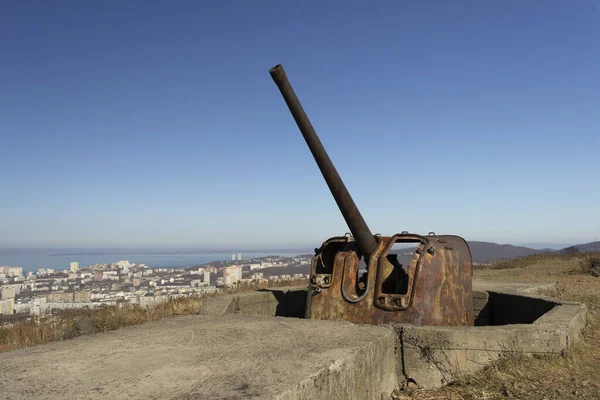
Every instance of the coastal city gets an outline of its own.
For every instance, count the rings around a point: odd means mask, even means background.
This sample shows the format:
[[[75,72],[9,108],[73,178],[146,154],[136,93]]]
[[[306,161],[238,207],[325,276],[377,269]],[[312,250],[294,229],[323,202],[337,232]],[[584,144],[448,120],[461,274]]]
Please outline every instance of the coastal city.
[[[62,270],[43,268],[25,273],[22,266],[0,266],[0,315],[44,315],[53,311],[78,308],[92,308],[123,303],[150,306],[175,297],[214,292],[246,284],[258,286],[307,278],[311,255],[303,255],[290,258],[274,256],[243,260],[241,254],[233,254],[231,261],[219,261],[188,268],[152,268],[148,265],[122,260],[108,264],[95,264],[81,267],[77,261],[72,262]]]

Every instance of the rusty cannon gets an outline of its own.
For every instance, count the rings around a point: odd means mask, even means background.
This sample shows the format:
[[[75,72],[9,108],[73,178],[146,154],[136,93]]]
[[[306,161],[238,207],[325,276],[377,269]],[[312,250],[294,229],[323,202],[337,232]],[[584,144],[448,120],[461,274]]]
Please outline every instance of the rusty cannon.
[[[469,247],[462,237],[451,235],[437,235],[430,231],[426,236],[403,231],[387,237],[372,233],[329,157],[286,76],[285,70],[280,64],[270,69],[270,74],[281,93],[318,166],[352,234],[328,238],[315,252],[311,262],[311,269],[306,306],[306,318],[324,320],[344,320],[362,324],[409,323],[417,325],[473,325],[472,272],[472,260]],[[407,265],[402,266],[392,248],[397,243],[417,245]],[[360,268],[363,261],[366,269]]]

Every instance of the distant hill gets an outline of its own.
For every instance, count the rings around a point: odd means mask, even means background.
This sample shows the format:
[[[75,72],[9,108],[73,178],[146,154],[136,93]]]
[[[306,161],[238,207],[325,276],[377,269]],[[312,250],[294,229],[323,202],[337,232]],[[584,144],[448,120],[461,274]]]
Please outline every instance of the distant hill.
[[[490,242],[474,241],[467,241],[472,254],[473,263],[485,263],[506,260],[526,256],[533,254],[548,252],[552,252],[554,250],[547,249],[541,250],[520,246],[516,246],[505,244],[499,244]],[[399,254],[399,259],[401,263],[407,263],[411,256],[403,254],[403,251],[400,250],[391,252]]]
[[[600,241],[595,241],[597,242],[593,242],[571,246],[559,250],[559,252],[564,253],[569,253],[574,252],[573,250],[577,249],[577,252],[589,252],[600,251]]]
[[[499,244],[490,242],[478,241],[467,241],[472,255],[472,259],[474,263],[484,263],[507,260],[530,255],[535,254],[558,252],[565,253],[565,249],[569,249],[576,247],[581,252],[594,252],[594,242],[572,246],[566,248],[561,250],[545,249],[535,249],[523,246],[517,246],[506,244]],[[410,254],[406,254],[405,251],[412,251],[409,247],[405,250],[393,250],[392,253],[396,253],[400,262],[404,264],[408,263],[410,259]],[[600,251],[600,241],[596,242],[596,251]]]
[[[573,252],[573,248],[577,248],[578,252],[590,252],[594,251],[594,242],[567,247],[561,250],[545,249],[535,249],[523,246],[517,246],[506,244],[499,244],[490,242],[476,241],[467,241],[472,255],[472,259],[474,263],[486,263],[507,260],[534,254],[549,253],[555,252],[562,253]],[[305,265],[295,268],[289,268],[285,267],[273,268],[257,271],[265,273],[265,276],[283,274],[298,273],[309,273],[310,269],[310,265]],[[408,264],[410,260],[412,252],[417,244],[411,246],[407,244],[407,247],[403,249],[392,250],[391,253],[398,254],[398,260],[404,265]],[[227,262],[214,262],[213,265],[225,265]],[[596,242],[596,251],[600,251],[600,242]],[[314,253],[310,253],[300,255],[305,256],[312,257]],[[364,260],[361,260],[361,265],[364,269]],[[196,269],[197,266],[188,269]]]
[[[495,261],[499,261],[541,253],[550,252],[553,250],[539,250],[521,246],[516,246],[505,244],[500,244],[488,242],[476,241],[468,241],[468,242],[472,255],[473,262],[478,263],[485,263]]]

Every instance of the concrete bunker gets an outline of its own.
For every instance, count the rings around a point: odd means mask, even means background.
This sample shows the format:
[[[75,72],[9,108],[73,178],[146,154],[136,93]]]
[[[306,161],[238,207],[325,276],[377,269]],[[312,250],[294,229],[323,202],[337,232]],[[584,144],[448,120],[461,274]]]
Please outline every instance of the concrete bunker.
[[[560,355],[580,338],[586,319],[586,306],[534,294],[553,285],[547,284],[481,281],[473,279],[473,304],[474,326],[436,326],[390,323],[380,325],[392,329],[396,336],[396,375],[398,382],[413,381],[425,388],[440,387],[476,370],[507,354],[542,355]],[[210,298],[205,307],[204,313],[212,315],[255,315],[304,319],[306,311],[306,300],[307,290],[303,288],[280,288]]]

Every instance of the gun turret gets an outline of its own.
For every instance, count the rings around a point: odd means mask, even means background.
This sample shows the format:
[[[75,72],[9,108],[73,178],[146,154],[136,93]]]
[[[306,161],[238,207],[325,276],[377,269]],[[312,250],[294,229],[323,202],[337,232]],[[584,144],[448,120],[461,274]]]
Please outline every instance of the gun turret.
[[[432,231],[427,235],[412,234],[405,231],[389,236],[374,236],[362,216],[322,144],[289,82],[282,66],[277,65],[268,71],[278,87],[306,142],[352,234],[330,238],[317,249],[311,263],[311,272],[307,298],[306,318],[332,320],[348,320],[355,323],[379,324],[391,322],[408,323],[419,325],[473,325],[472,264],[470,251],[465,240],[461,237],[449,235],[435,235]],[[418,243],[407,266],[402,265],[393,246],[398,243]],[[366,272],[361,269],[361,256],[367,264]]]

